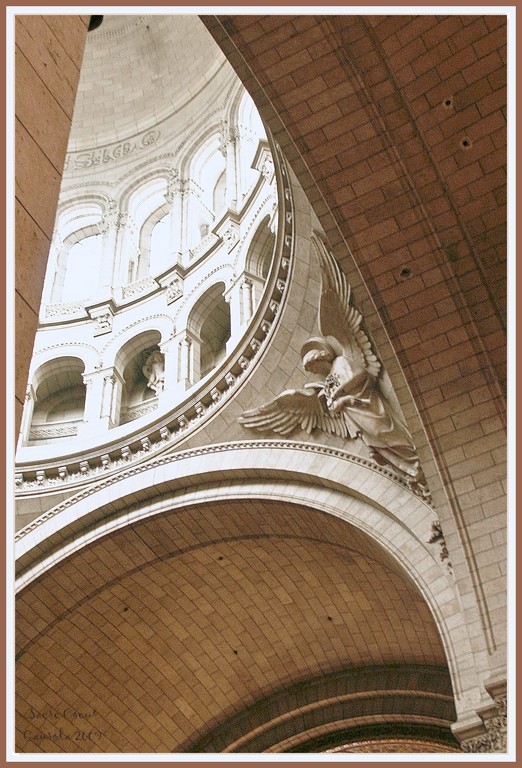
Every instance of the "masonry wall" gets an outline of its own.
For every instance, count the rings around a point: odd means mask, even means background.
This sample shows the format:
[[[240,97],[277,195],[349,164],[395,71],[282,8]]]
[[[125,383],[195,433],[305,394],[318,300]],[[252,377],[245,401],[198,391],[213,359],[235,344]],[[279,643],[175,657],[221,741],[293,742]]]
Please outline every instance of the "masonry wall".
[[[15,222],[16,294],[15,298],[16,330],[15,391],[16,399],[15,430],[19,429],[34,338],[37,326],[42,288],[48,256],[80,69],[89,20],[89,16],[37,16],[19,14],[15,22],[15,157],[16,171],[15,194]]]
[[[493,677],[505,675],[506,409],[506,123],[507,29],[505,16],[266,16],[202,17],[251,92],[260,111],[299,178],[344,269],[348,264],[345,250],[350,249],[400,361],[432,450],[419,451],[440,517],[464,603],[478,601],[481,616],[469,621],[474,645],[486,648]]]

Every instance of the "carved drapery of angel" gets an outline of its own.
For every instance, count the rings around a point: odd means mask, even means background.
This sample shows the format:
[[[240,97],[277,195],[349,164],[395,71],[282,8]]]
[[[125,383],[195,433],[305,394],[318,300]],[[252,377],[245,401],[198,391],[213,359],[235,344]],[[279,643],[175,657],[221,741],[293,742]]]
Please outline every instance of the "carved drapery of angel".
[[[306,385],[302,390],[287,390],[266,404],[243,413],[239,420],[245,427],[259,431],[288,435],[299,428],[311,433],[315,428],[348,439],[360,437],[369,448],[371,456],[380,463],[389,464],[413,478],[420,478],[419,461],[410,435],[380,391],[378,380],[381,366],[373,352],[369,340],[360,327],[362,316],[350,303],[351,290],[333,257],[319,241],[316,249],[321,269],[321,291],[318,321],[321,336],[310,337],[300,350],[304,369],[320,376],[322,380]]]

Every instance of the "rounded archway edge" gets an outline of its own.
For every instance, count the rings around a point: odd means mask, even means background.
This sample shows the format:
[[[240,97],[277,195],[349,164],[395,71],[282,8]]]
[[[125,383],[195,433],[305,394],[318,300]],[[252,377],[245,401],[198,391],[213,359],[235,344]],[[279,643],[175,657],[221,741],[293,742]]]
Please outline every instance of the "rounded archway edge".
[[[478,692],[472,689],[473,671],[465,660],[470,658],[469,640],[462,636],[459,619],[460,609],[450,572],[439,557],[438,546],[428,543],[434,512],[431,507],[384,471],[357,456],[325,446],[266,440],[261,442],[223,444],[161,456],[86,488],[47,512],[18,533],[15,551],[18,572],[17,591],[22,590],[47,570],[74,552],[115,530],[174,508],[226,500],[271,500],[308,506],[333,515],[360,529],[388,553],[415,584],[429,606],[438,627],[445,650],[458,709],[470,710]],[[150,492],[153,487],[155,500],[150,502]]]

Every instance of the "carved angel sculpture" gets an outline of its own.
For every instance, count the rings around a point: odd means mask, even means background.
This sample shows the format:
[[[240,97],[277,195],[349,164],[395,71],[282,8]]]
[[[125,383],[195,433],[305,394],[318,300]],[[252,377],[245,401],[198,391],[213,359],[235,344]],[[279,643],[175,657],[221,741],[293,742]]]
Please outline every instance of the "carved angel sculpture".
[[[419,461],[409,432],[394,413],[379,389],[378,378],[381,366],[373,352],[368,338],[360,326],[363,317],[350,303],[351,290],[336,262],[320,242],[318,252],[322,281],[318,321],[321,336],[313,337],[306,341],[301,350],[304,370],[320,375],[320,381],[305,385],[305,389],[284,391],[268,403],[243,413],[239,420],[245,427],[260,431],[272,431],[286,436],[299,428],[311,433],[315,428],[348,439],[360,437],[370,449],[372,458],[382,464],[390,464],[413,478],[419,477]]]

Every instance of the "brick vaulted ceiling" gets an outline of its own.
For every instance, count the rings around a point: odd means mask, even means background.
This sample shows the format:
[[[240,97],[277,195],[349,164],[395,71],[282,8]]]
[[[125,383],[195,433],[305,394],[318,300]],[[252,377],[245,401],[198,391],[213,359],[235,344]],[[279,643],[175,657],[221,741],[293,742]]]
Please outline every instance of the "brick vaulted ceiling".
[[[465,396],[474,391],[487,402],[491,412],[505,421],[506,356],[506,16],[468,16],[234,15],[202,18],[255,98],[263,116],[295,169],[342,264],[347,244],[369,288],[396,350],[437,456],[444,452],[443,422],[463,408]]]
[[[17,709],[24,724],[17,741],[22,751],[38,751],[38,735],[50,730],[49,720],[30,713],[74,711],[93,716],[84,730],[101,735],[84,744],[67,740],[75,723],[56,721],[51,725],[63,728],[62,738],[45,751],[161,752],[220,751],[239,740],[239,751],[269,751],[303,731],[306,712],[312,732],[320,733],[319,702],[339,710],[326,716],[338,721],[356,714],[360,723],[374,723],[375,697],[383,696],[385,712],[414,716],[421,722],[451,722],[454,715],[451,687],[439,634],[425,601],[399,567],[363,533],[332,516],[292,504],[244,501],[200,505],[148,518],[101,539],[57,564],[19,597],[17,622],[18,644]],[[357,669],[367,669],[358,694]],[[244,740],[251,730],[256,738],[251,748]],[[262,732],[272,720],[275,736]]]
[[[293,685],[315,681],[328,701],[348,700],[353,691],[335,687],[344,669],[367,669],[366,684],[385,687],[386,669],[410,670],[388,686],[416,692],[423,669],[434,672],[424,686],[438,700],[435,708],[417,714],[427,718],[451,700],[444,651],[429,608],[407,578],[356,529],[331,517],[293,505],[233,503],[175,511],[145,520],[83,548],[47,572],[19,595],[17,707],[24,719],[40,699],[42,710],[96,711],[91,730],[101,735],[96,743],[56,744],[56,751],[159,751],[222,750],[235,741],[246,752],[245,735],[295,708],[301,721],[317,702],[314,692],[302,707]],[[394,16],[237,15],[201,17],[250,91],[310,199],[342,266],[350,248],[394,346],[445,480],[457,478],[457,450],[466,445],[465,461],[473,460],[474,445],[505,419],[506,357],[506,25],[504,16]],[[251,751],[292,747],[292,717],[288,717],[275,738],[255,742]],[[20,750],[38,751],[38,734],[46,731],[45,719],[32,719],[30,731],[18,733]],[[450,724],[456,715],[448,703],[443,719]],[[277,696],[287,696],[280,709]]]

